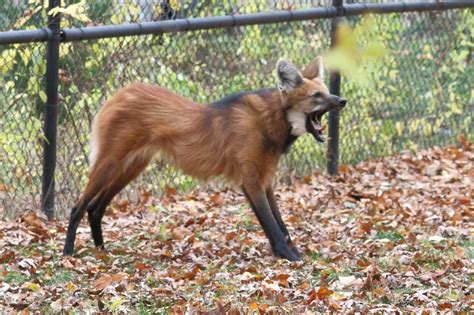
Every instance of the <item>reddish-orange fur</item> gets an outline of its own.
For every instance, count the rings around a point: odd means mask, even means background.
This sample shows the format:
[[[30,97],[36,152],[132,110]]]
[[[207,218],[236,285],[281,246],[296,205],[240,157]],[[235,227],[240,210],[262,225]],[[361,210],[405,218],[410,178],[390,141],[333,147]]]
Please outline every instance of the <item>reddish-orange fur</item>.
[[[165,88],[141,83],[136,83],[118,91],[102,108],[95,119],[94,132],[97,138],[98,152],[91,170],[90,181],[91,185],[99,178],[108,178],[101,186],[103,190],[120,178],[128,178],[139,173],[159,150],[169,156],[176,166],[188,174],[203,180],[220,175],[240,186],[249,174],[259,178],[260,183],[267,188],[271,183],[282,151],[289,131],[289,126],[280,102],[280,96],[277,90],[262,97],[255,94],[249,94],[242,97],[237,105],[224,108],[218,108],[190,101]],[[266,141],[273,141],[274,150],[262,144]]]

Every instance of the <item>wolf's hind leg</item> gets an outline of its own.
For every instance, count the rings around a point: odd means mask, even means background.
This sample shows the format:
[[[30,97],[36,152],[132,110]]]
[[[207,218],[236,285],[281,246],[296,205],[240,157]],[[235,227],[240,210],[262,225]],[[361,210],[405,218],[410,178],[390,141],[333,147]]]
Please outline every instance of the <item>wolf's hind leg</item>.
[[[154,153],[151,149],[144,154],[135,154],[130,158],[119,158],[107,156],[98,157],[93,166],[86,189],[80,199],[72,209],[63,254],[70,255],[73,253],[76,233],[79,223],[87,209],[89,222],[94,242],[97,247],[103,247],[103,238],[101,224],[106,208],[115,195],[119,192],[132,180],[141,173],[150,161]]]
[[[109,171],[114,174],[112,179],[98,199],[96,203],[87,209],[89,222],[93,239],[96,247],[103,248],[103,240],[101,222],[108,205],[111,201],[122,189],[142,172],[149,163],[152,157],[152,153],[148,155],[140,157],[131,162],[129,160],[126,166],[122,160],[121,165],[116,165],[116,167],[111,167]]]

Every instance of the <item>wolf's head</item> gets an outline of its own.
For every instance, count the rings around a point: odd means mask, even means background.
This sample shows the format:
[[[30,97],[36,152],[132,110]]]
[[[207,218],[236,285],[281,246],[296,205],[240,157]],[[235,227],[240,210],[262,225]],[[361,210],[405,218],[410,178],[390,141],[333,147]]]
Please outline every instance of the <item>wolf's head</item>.
[[[285,59],[280,59],[277,64],[277,71],[279,82],[279,89],[284,109],[288,120],[292,127],[291,134],[297,136],[301,135],[307,132],[311,133],[317,141],[324,142],[323,132],[324,128],[321,124],[321,119],[324,114],[331,110],[341,110],[346,104],[346,100],[338,96],[330,94],[328,89],[323,80],[323,72],[322,58],[318,56],[301,72],[289,61]]]

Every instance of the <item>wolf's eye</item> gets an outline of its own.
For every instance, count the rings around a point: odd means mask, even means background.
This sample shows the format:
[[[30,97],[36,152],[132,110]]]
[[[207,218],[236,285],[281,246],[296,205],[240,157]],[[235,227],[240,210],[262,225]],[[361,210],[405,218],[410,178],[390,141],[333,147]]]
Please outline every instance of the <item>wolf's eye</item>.
[[[316,98],[318,98],[322,97],[322,93],[318,92],[317,92],[312,95],[312,96]]]

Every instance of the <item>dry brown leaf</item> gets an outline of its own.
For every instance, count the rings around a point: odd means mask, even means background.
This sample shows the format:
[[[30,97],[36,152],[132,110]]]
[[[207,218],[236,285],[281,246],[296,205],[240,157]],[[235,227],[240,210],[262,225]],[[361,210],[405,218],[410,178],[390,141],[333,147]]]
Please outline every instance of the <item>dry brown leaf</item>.
[[[93,286],[95,290],[100,291],[113,284],[121,281],[128,278],[128,275],[124,273],[117,273],[119,274],[108,275],[104,275],[94,281]]]
[[[328,298],[328,297],[334,292],[326,287],[324,287],[320,286],[316,294],[318,299],[320,300],[324,300]]]
[[[101,277],[94,281],[93,285],[94,289],[100,291],[104,289],[112,283],[112,277],[109,275],[105,275]]]
[[[4,250],[0,255],[0,264],[8,263],[10,261],[14,260],[16,255],[15,252],[7,250]]]
[[[316,291],[313,289],[312,288],[308,295],[308,297],[306,301],[306,303],[309,305],[310,304],[318,297]]]
[[[258,303],[254,301],[251,301],[248,305],[248,306],[251,312],[252,311],[258,311],[259,307]]]
[[[176,227],[172,230],[172,235],[174,239],[179,240],[183,240],[183,239],[191,234],[191,232],[188,228],[180,226]]]

